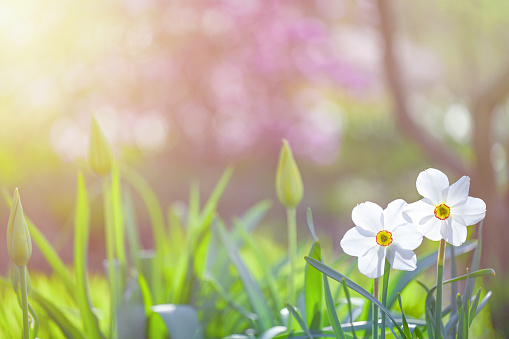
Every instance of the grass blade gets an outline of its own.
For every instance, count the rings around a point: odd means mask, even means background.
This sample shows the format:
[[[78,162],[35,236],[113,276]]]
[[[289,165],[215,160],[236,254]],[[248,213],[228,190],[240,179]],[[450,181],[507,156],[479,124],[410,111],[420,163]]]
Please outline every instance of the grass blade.
[[[469,327],[470,327],[476,314],[477,309],[480,298],[481,288],[479,288],[477,292],[471,308],[470,311],[469,323]]]
[[[287,303],[286,302],[286,307],[290,313],[297,321],[299,325],[309,339],[313,339],[313,337],[309,331],[308,326],[307,328],[306,324],[296,309],[291,305]]]
[[[417,268],[413,271],[407,271],[401,272],[398,276],[391,278],[391,285],[389,291],[389,295],[387,303],[387,307],[390,309],[396,301],[398,292],[402,292],[405,287],[419,275],[429,268],[437,265],[437,253],[434,251],[427,255],[418,259]],[[457,256],[474,250],[477,246],[477,241],[467,241],[462,245],[455,248],[455,253]],[[445,260],[450,259],[450,251],[446,252]]]
[[[391,320],[398,329],[403,338],[407,338],[395,320],[387,309],[376,299],[367,291],[357,284],[340,273],[336,271],[324,264],[309,257],[305,257],[305,260],[320,271],[324,273],[333,279],[339,282],[345,281],[347,286],[355,291],[373,303],[381,309]]]
[[[332,298],[332,294],[331,293],[327,275],[323,272],[323,284],[324,288],[327,311],[330,323],[333,329],[335,335],[337,339],[344,339],[345,337],[341,325],[339,321],[334,302]]]
[[[156,314],[163,320],[170,338],[175,339],[203,339],[203,332],[196,311],[192,306],[188,305],[161,304],[150,307],[153,313],[151,317],[153,318]]]
[[[321,325],[322,299],[323,292],[322,273],[310,265],[305,265],[305,281],[304,285],[305,305],[306,324],[309,326],[309,329],[320,329]],[[319,241],[315,241],[310,250],[309,257],[321,261],[321,249]]]
[[[78,306],[80,311],[84,329],[88,338],[97,339],[102,337],[96,316],[92,311],[93,307],[91,301],[88,287],[87,270],[87,253],[89,237],[89,210],[87,194],[83,177],[81,172],[78,177],[75,218],[74,261],[76,288],[75,293]]]
[[[225,229],[222,223],[219,219],[216,219],[215,228],[218,233],[220,241],[226,250],[230,259],[237,271],[244,287],[246,293],[255,312],[259,318],[259,323],[262,329],[270,328],[272,325],[272,318],[270,310],[266,303],[266,299],[259,285],[253,277],[251,273],[241,257],[235,245],[231,242]]]
[[[347,300],[348,308],[350,322],[352,325],[352,334],[355,339],[357,338],[353,324],[354,320],[353,318],[351,300],[349,290],[347,286],[346,287],[346,282],[343,280],[341,284],[342,286]]]
[[[402,303],[401,298],[401,296],[398,292],[398,300],[400,308],[402,315],[403,326],[403,330],[407,338],[412,338],[412,334],[411,334],[409,326],[403,311]]]
[[[114,162],[111,175],[111,203],[114,229],[115,249],[116,257],[119,262],[121,271],[123,277],[126,272],[126,262],[125,239],[124,223],[123,219],[121,194],[120,179],[118,164]],[[122,278],[122,286],[124,282]]]

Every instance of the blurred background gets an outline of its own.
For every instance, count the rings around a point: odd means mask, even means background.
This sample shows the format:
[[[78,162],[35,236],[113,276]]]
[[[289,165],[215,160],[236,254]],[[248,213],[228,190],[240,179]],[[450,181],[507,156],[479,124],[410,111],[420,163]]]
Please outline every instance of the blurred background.
[[[273,184],[281,138],[289,140],[302,173],[306,195],[298,211],[299,237],[306,239],[305,209],[311,206],[319,236],[328,238],[340,253],[339,240],[352,224],[350,214],[354,205],[369,200],[384,206],[398,197],[410,202],[419,199],[414,183],[419,172],[431,166],[446,172],[452,184],[464,174],[472,177],[471,195],[486,200],[488,211],[483,234],[483,266],[496,268],[499,279],[491,280],[489,288],[497,290],[491,308],[508,312],[509,293],[502,284],[509,271],[508,221],[509,217],[508,169],[509,126],[509,2],[472,0],[463,1],[303,0],[284,1],[272,0],[124,0],[73,2],[54,0],[23,2],[7,0],[0,3],[0,183],[11,195],[15,187],[19,187],[24,209],[67,260],[71,260],[72,221],[77,171],[84,171],[90,191],[100,191],[99,179],[89,173],[86,163],[91,117],[95,115],[112,143],[118,160],[142,174],[153,186],[163,206],[187,200],[190,181],[199,181],[204,200],[228,164],[236,170],[218,209],[224,218],[242,213],[258,201],[269,198],[275,202],[264,233],[286,244],[285,210],[278,205]],[[93,217],[90,267],[99,271],[104,254],[101,203],[97,202]],[[34,254],[30,266],[43,270],[49,268],[40,255]],[[149,231],[147,216],[141,210],[138,216],[141,229]],[[6,272],[8,259],[2,249],[0,272]],[[1,203],[0,216],[7,225],[9,210]],[[145,248],[151,247],[151,234],[143,234]],[[493,312],[496,323],[502,323],[503,311]],[[470,227],[471,236],[477,237],[477,227]],[[0,241],[5,241],[5,232],[0,232]]]

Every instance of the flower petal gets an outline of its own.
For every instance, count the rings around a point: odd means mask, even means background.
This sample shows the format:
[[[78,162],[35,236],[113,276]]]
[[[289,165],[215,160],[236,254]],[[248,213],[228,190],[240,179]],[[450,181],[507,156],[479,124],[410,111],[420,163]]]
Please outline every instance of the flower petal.
[[[468,176],[464,176],[453,184],[447,189],[446,204],[450,207],[452,207],[464,204],[467,200],[470,186],[470,179]]]
[[[412,250],[416,249],[422,242],[423,236],[421,232],[417,228],[415,225],[407,223],[404,224],[397,227],[392,231],[393,239],[393,244],[397,244],[401,248],[405,249]]]
[[[407,221],[411,222],[417,225],[420,224],[423,219],[430,216],[434,216],[434,206],[429,199],[425,198],[413,203],[407,204],[404,208],[403,215]],[[405,215],[411,219],[406,218]]]
[[[441,225],[443,221],[438,219],[434,217],[432,217],[425,223],[421,225],[421,224],[417,225],[418,228],[425,237],[433,241],[437,241],[442,239],[442,236],[440,232],[441,228]]]
[[[359,271],[365,275],[369,278],[378,278],[384,274],[385,254],[385,249],[381,246],[375,246],[367,251],[364,255],[359,257],[358,264]]]
[[[385,230],[392,231],[395,227],[400,225],[406,223],[402,213],[406,204],[405,200],[397,199],[388,204],[387,208],[383,212],[383,227]]]
[[[359,204],[353,208],[352,213],[352,219],[355,225],[365,229],[376,233],[382,230],[382,219],[383,209],[378,205],[372,202],[367,201],[363,203]]]
[[[456,206],[451,209],[451,215],[460,215],[464,220],[466,225],[474,225],[476,224],[485,218],[486,210],[486,206],[485,202],[481,199],[472,197],[468,197],[468,198],[465,204]]]
[[[347,231],[341,240],[340,244],[344,252],[349,255],[354,256],[361,256],[365,254],[371,247],[378,246],[376,242],[376,233],[371,232],[364,229],[360,227],[354,227]]]
[[[443,238],[449,243],[454,246],[458,246],[462,244],[466,241],[467,233],[467,227],[457,222],[456,220],[450,218],[446,220],[448,221],[442,224],[441,230],[441,234]]]
[[[447,176],[443,173],[436,169],[430,168],[426,170],[421,172],[418,176],[416,183],[417,190],[422,197],[428,198],[436,205],[443,203],[443,191],[449,186],[449,182]]]
[[[403,270],[408,271],[412,271],[416,269],[416,264],[417,260],[416,255],[412,250],[400,248],[397,244],[391,244],[387,250],[387,259],[393,269]]]

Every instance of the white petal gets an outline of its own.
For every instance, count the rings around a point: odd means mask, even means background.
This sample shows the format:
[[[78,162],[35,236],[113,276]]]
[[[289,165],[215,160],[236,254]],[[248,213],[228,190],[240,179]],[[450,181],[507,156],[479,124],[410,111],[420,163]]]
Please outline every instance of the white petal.
[[[407,223],[397,227],[392,231],[393,239],[393,244],[396,244],[400,247],[405,249],[412,250],[416,249],[421,244],[423,237],[422,233],[418,230],[416,226],[412,224]]]
[[[354,208],[352,211],[352,219],[355,225],[365,229],[366,230],[370,230],[376,233],[382,230],[382,222],[381,218],[383,213],[383,209],[378,205],[372,202],[367,201],[356,206]]]
[[[467,230],[466,226],[459,224],[455,219],[448,218],[447,221],[442,224],[441,233],[443,238],[449,243],[454,246],[458,246],[462,244],[466,241],[467,234]]]
[[[388,204],[387,208],[383,212],[383,225],[384,229],[390,231],[399,225],[406,223],[402,213],[406,204],[405,200],[397,199]]]
[[[468,198],[465,204],[457,206],[451,209],[451,215],[460,215],[464,220],[466,225],[474,225],[476,224],[485,218],[486,210],[486,205],[483,200],[478,198],[468,197]]]
[[[417,190],[422,197],[428,198],[436,205],[443,203],[443,191],[449,186],[449,182],[447,176],[443,173],[436,169],[430,168],[426,170],[421,172],[418,176],[416,183]]]
[[[450,186],[447,191],[446,204],[450,207],[452,207],[464,204],[467,200],[470,186],[470,179],[468,176],[464,176],[455,183]]]
[[[403,270],[408,271],[412,271],[416,269],[416,265],[417,259],[415,253],[411,250],[398,247],[398,245],[391,244],[387,250],[387,259],[393,269]]]
[[[359,271],[365,275],[370,278],[378,278],[384,274],[385,254],[385,248],[377,245],[369,250],[364,255],[359,257],[358,261],[358,265]]]
[[[417,225],[421,223],[422,220],[430,216],[434,216],[434,210],[435,206],[434,206],[429,199],[425,198],[416,202],[405,205],[403,215],[407,215],[410,219],[404,218],[412,222]]]
[[[437,241],[442,239],[442,236],[440,232],[443,221],[438,219],[434,217],[431,217],[426,223],[417,226],[418,228],[425,237],[433,241]]]
[[[347,231],[340,243],[343,250],[346,254],[353,256],[361,256],[365,254],[371,247],[378,246],[376,242],[376,233],[371,232],[359,227],[354,227]]]

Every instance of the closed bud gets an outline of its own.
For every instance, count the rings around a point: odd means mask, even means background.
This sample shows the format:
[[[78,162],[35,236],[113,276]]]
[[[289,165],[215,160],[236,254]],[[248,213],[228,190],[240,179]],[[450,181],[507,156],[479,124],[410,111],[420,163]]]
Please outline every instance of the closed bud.
[[[303,195],[303,185],[300,173],[292,153],[289,143],[285,140],[283,140],[283,145],[280,152],[279,161],[276,176],[276,189],[279,201],[287,208],[294,208],[301,202]]]
[[[92,119],[90,146],[88,157],[88,161],[90,169],[96,174],[102,176],[107,174],[111,172],[112,167],[113,163],[113,154],[111,146],[108,140],[104,134],[97,121],[94,116]]]
[[[32,254],[32,247],[31,238],[23,212],[18,189],[16,188],[13,199],[7,229],[7,243],[8,253],[13,263],[19,266],[26,266]]]

